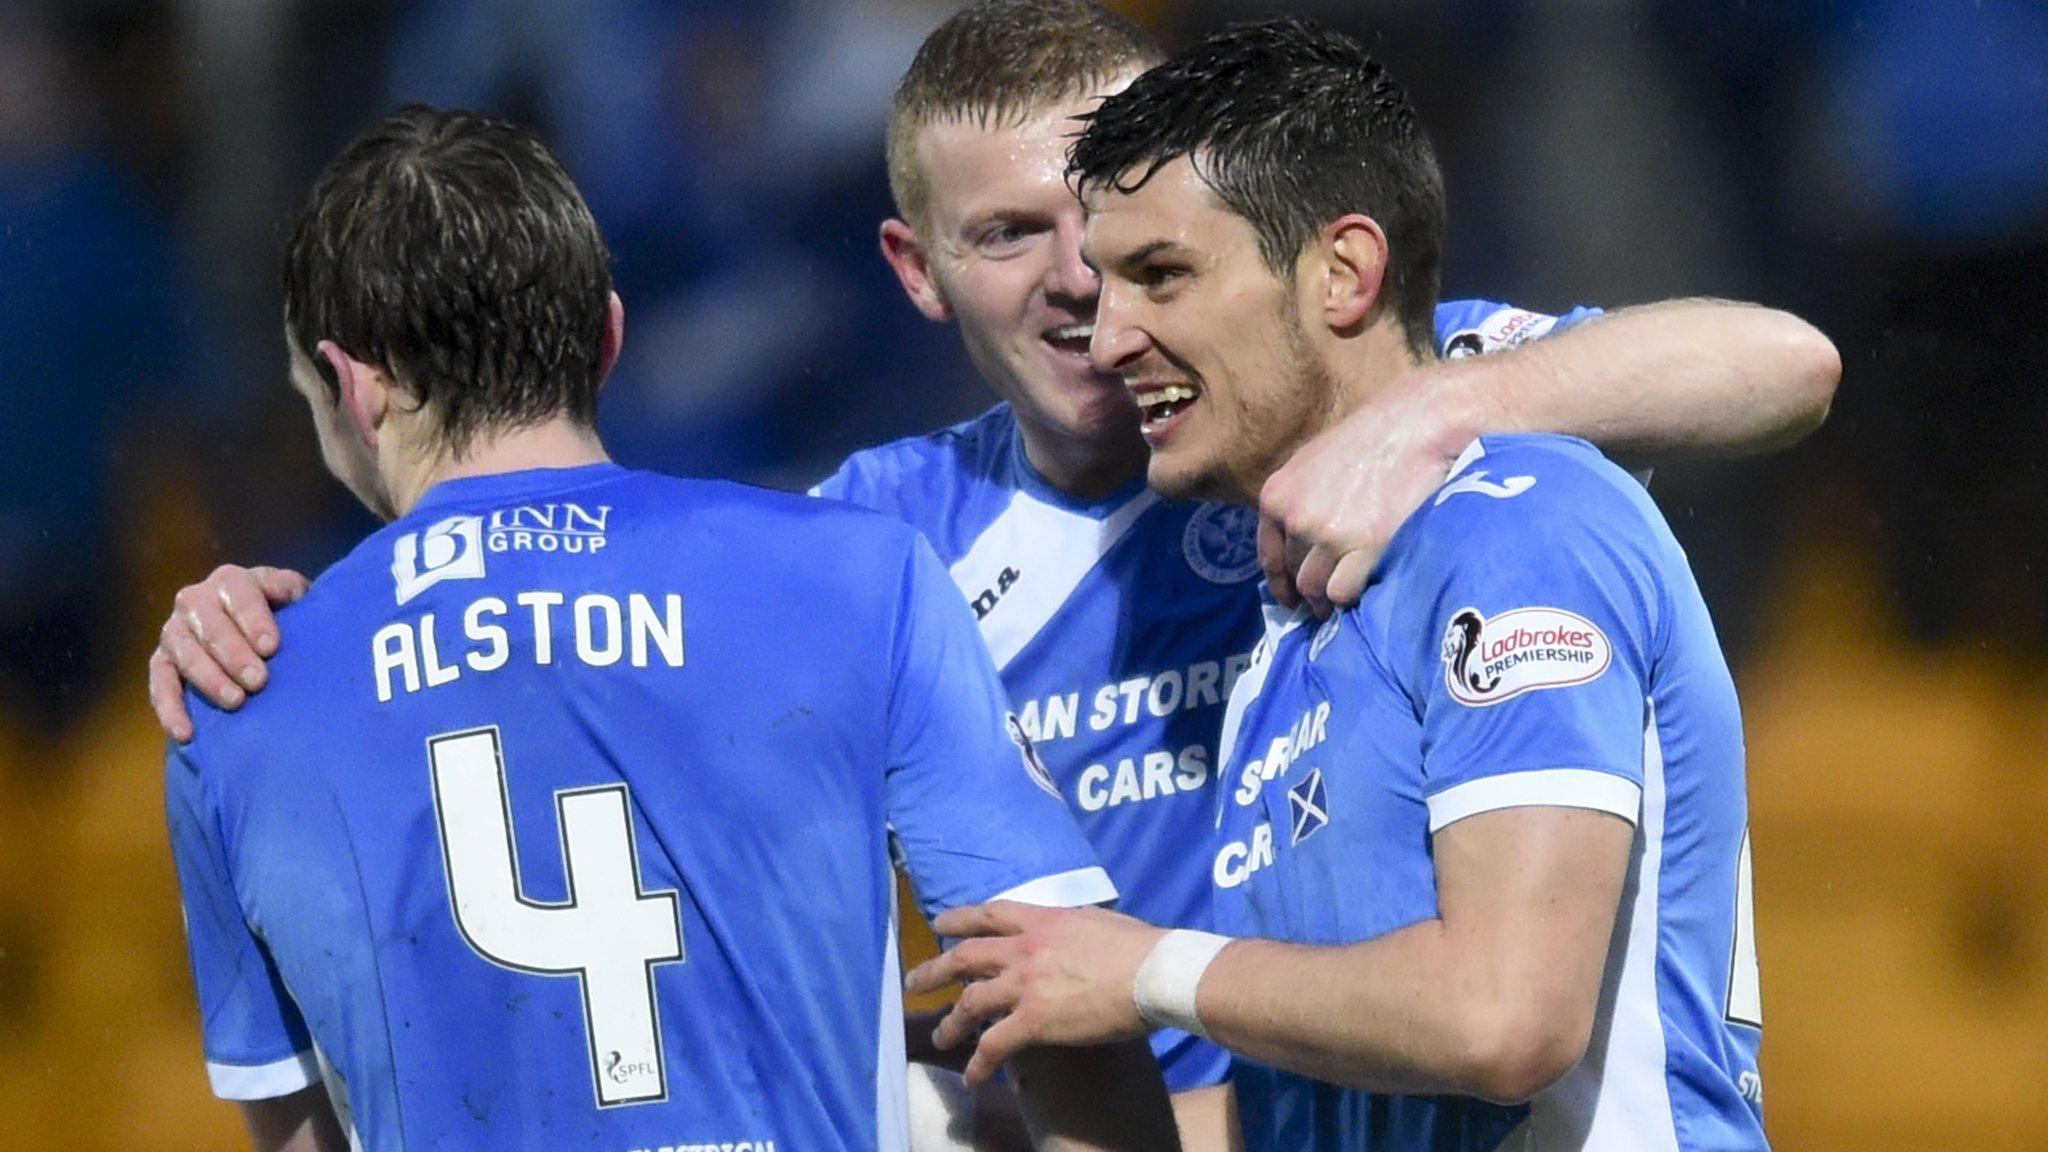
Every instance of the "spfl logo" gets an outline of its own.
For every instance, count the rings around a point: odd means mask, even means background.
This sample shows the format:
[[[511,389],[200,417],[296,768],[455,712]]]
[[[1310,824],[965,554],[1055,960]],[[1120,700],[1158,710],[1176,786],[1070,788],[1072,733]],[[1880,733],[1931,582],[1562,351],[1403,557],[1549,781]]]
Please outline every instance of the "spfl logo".
[[[1599,677],[1611,663],[1611,643],[1597,625],[1575,613],[1548,607],[1519,608],[1488,619],[1469,606],[1455,613],[1445,632],[1441,653],[1449,694],[1461,703],[1474,707],[1495,705],[1530,691],[1583,684]]]
[[[1257,512],[1244,506],[1209,503],[1201,506],[1189,520],[1183,538],[1183,552],[1188,564],[1199,575],[1210,582],[1225,585],[1241,583],[1258,573],[1260,567],[1257,551]]]
[[[402,535],[395,543],[391,570],[396,582],[396,600],[401,606],[426,589],[444,580],[481,578],[485,575],[482,518],[471,515],[456,515],[443,520],[422,531]]]

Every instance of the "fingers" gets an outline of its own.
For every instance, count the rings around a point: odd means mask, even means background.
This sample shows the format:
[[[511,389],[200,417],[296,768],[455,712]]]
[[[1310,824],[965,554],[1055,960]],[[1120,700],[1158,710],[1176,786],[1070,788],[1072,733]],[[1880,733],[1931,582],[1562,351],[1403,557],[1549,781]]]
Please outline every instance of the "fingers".
[[[1258,557],[1273,596],[1283,607],[1294,608],[1299,602],[1299,597],[1288,560],[1285,529],[1276,517],[1262,512],[1259,524],[1257,542]]]
[[[265,597],[273,607],[294,603],[303,597],[310,588],[310,581],[297,571],[266,566],[257,566],[246,570],[262,589]]]
[[[1007,966],[1011,951],[1000,937],[965,940],[931,960],[917,966],[906,976],[906,991],[914,995],[926,994],[966,980],[990,978],[998,974]]]
[[[965,988],[949,1012],[933,1030],[932,1039],[935,1048],[948,1049],[975,1036],[987,1022],[1004,1017],[1015,1009],[1022,995],[1021,983],[1013,977],[1004,976],[989,980],[976,981]]]
[[[932,926],[938,936],[956,938],[1013,935],[1027,930],[1056,912],[1052,910],[1005,900],[947,910],[934,919]]]
[[[1347,553],[1338,561],[1328,580],[1326,595],[1329,602],[1334,608],[1348,608],[1359,603],[1379,556],[1377,552],[1359,549]]]
[[[1018,1052],[1031,1045],[1034,1038],[1034,1023],[1029,1013],[1011,1012],[981,1034],[974,1053],[964,1072],[964,1077],[971,1086],[978,1087],[992,1078],[1001,1067]]]
[[[231,710],[240,706],[246,697],[244,690],[233,681],[194,634],[187,614],[181,611],[173,614],[161,630],[158,650],[168,656],[178,676],[219,707]]]
[[[1327,544],[1316,544],[1307,551],[1294,577],[1300,596],[1308,604],[1319,619],[1327,619],[1331,612],[1331,605],[1328,593],[1329,580],[1339,560],[1338,550]]]
[[[216,663],[248,691],[260,689],[268,676],[253,642],[258,635],[269,635],[274,650],[275,625],[262,589],[247,570],[223,565],[199,585],[182,589],[177,597],[178,610],[186,614],[189,625]]]
[[[150,657],[148,681],[151,705],[161,727],[170,738],[182,744],[190,741],[193,735],[192,724],[183,700],[183,684],[171,659],[162,649],[157,649]]]
[[[294,571],[264,566],[244,569],[225,565],[207,581],[217,585],[217,595],[244,638],[258,656],[266,658],[276,653],[281,639],[272,608],[295,603],[311,586],[304,576]],[[257,684],[244,683],[253,691],[261,686],[260,678]]]

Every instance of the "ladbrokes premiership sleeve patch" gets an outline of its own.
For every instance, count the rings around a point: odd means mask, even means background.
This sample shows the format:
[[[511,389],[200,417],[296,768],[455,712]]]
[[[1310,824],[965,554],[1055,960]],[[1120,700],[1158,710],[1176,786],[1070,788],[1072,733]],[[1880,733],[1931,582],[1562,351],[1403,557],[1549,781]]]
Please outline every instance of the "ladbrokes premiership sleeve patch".
[[[1523,607],[1487,617],[1470,606],[1454,613],[1443,635],[1441,655],[1447,687],[1452,698],[1469,707],[1488,707],[1532,691],[1584,684],[1599,678],[1612,663],[1612,643],[1596,624],[1574,613],[1551,607]]]

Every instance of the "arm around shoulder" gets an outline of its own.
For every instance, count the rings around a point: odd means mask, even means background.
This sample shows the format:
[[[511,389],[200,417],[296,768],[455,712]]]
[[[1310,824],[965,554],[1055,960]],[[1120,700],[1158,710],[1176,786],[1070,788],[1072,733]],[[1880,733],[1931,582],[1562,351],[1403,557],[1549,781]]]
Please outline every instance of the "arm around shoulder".
[[[1656,465],[1690,457],[1750,455],[1789,447],[1817,429],[1825,418],[1841,375],[1841,359],[1831,340],[1810,324],[1787,312],[1744,303],[1694,297],[1620,309],[1504,354],[1453,361],[1424,370],[1446,401],[1440,406],[1462,433],[1519,431],[1556,432],[1584,437],[1631,465]]]

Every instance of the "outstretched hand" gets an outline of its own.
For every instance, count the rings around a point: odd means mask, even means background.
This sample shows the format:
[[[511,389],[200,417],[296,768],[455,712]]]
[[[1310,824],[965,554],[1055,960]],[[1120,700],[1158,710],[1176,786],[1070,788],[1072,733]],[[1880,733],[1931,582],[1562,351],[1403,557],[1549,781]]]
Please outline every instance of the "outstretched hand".
[[[1451,466],[1473,437],[1451,407],[1434,370],[1426,368],[1409,374],[1369,403],[1305,444],[1262,486],[1258,545],[1261,563],[1275,597],[1288,608],[1306,602],[1320,618],[1358,602],[1375,565],[1400,526],[1447,477]]]
[[[937,1047],[950,1048],[980,1033],[965,1073],[968,1083],[979,1086],[1019,1050],[1038,1045],[1085,1045],[1141,1037],[1150,1030],[1138,1014],[1133,992],[1137,971],[1165,930],[1101,908],[1046,908],[1004,901],[950,910],[934,920],[933,928],[942,937],[967,939],[910,972],[905,987],[917,995],[962,982],[967,986],[932,1036]]]
[[[306,578],[293,570],[266,567],[244,568],[223,564],[203,581],[180,589],[149,663],[149,690],[152,707],[165,734],[182,743],[191,739],[194,730],[184,702],[183,685],[189,683],[216,705],[229,711],[240,707],[248,694],[261,690],[267,679],[266,659],[278,650],[280,635],[273,609],[299,600],[310,587]]]

